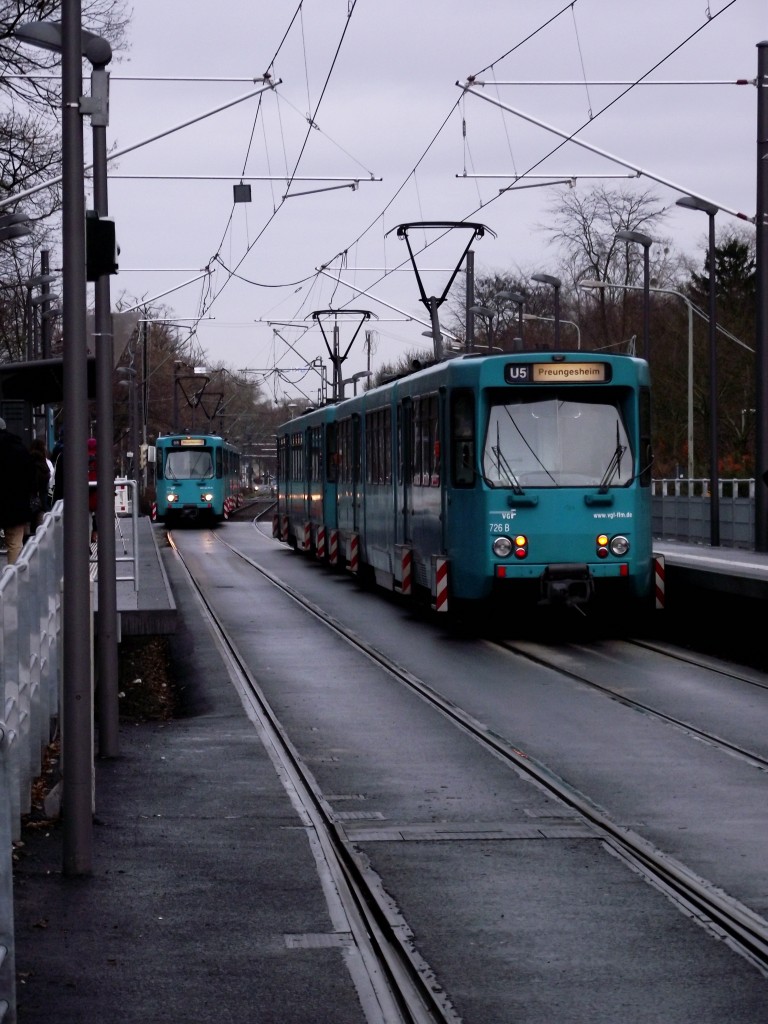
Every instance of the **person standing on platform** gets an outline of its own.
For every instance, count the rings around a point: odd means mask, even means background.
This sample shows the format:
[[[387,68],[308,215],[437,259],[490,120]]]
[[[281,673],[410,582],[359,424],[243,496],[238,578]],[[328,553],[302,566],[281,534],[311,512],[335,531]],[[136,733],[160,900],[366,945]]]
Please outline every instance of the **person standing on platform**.
[[[45,514],[51,507],[50,494],[52,470],[52,465],[48,459],[44,442],[39,438],[34,438],[30,444],[30,450],[34,463],[34,483],[31,500],[31,514],[29,532],[32,536],[41,523]]]
[[[64,489],[64,470],[63,447],[63,430],[60,430],[59,435],[52,452],[52,459],[54,466],[54,472],[52,502],[53,505],[59,500],[63,499]]]
[[[33,459],[20,437],[7,430],[5,419],[0,418],[0,479],[4,480],[0,492],[0,523],[5,535],[8,564],[14,564],[20,555],[23,544],[24,535],[31,517],[30,500],[35,488],[34,465]]]

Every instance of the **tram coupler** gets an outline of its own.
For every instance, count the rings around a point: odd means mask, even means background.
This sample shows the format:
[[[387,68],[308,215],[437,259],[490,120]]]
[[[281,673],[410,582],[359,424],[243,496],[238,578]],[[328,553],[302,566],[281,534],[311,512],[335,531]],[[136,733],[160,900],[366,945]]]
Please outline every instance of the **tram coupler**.
[[[556,563],[547,566],[540,578],[541,604],[578,607],[589,602],[594,594],[594,580],[587,565],[582,563]]]

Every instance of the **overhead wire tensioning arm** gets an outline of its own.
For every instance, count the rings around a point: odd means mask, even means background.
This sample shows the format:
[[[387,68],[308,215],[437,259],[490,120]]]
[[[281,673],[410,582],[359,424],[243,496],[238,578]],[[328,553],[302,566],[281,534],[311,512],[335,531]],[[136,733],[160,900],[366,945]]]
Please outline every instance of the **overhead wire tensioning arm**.
[[[444,301],[463,262],[474,240],[481,237],[487,232],[496,238],[495,232],[483,224],[465,221],[425,221],[405,223],[392,230],[397,232],[397,236],[405,240],[413,269],[417,279],[421,300],[430,313],[435,360],[439,362],[443,357],[442,334],[439,322],[438,309]],[[471,231],[470,237],[441,295],[428,297],[425,290],[408,234],[411,228],[422,229],[435,229],[447,232],[460,227]]]

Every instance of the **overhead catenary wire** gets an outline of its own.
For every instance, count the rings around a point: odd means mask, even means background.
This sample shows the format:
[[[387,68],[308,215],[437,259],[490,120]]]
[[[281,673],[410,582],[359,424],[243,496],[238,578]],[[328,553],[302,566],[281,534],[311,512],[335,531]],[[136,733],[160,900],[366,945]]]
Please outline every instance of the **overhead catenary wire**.
[[[700,25],[660,59],[647,71],[637,79],[630,81],[626,89],[606,104],[584,124],[578,128],[565,139],[552,148],[520,175],[521,179],[533,171],[575,136],[581,130],[614,105],[630,91],[636,87],[705,28],[709,27],[714,19],[718,17],[737,1],[730,0],[721,10]],[[375,220],[351,242],[347,249],[359,242],[383,216],[404,188],[420,164],[421,164],[457,108],[457,104],[454,104],[416,163]],[[479,71],[476,75],[470,76],[470,81],[487,71],[543,30],[557,18],[572,7],[569,3],[532,33],[527,36],[495,61]],[[468,220],[496,200],[507,191],[514,191],[517,186],[512,185],[510,189],[500,190],[497,196],[492,197],[484,203],[480,204],[463,218]],[[340,254],[338,254],[322,266],[330,267]],[[380,283],[388,274],[388,272],[370,286],[374,287]],[[406,261],[398,265],[403,265]]]
[[[322,271],[316,270],[314,274],[309,274],[294,281],[274,283],[269,283],[259,280],[262,275],[258,275],[251,277],[238,272],[247,256],[251,253],[260,240],[266,227],[274,221],[274,217],[278,213],[281,204],[278,203],[275,209],[265,225],[259,229],[256,236],[250,241],[240,257],[229,260],[222,258],[218,252],[216,256],[211,259],[211,266],[215,263],[219,265],[223,274],[227,276],[224,282],[218,281],[206,281],[206,288],[209,289],[208,294],[206,298],[207,308],[211,308],[218,300],[222,292],[227,285],[230,279],[237,279],[245,281],[255,287],[268,287],[272,288],[289,287],[298,287],[314,280],[316,283],[322,275]],[[377,223],[380,219],[383,225],[386,212],[390,209],[398,197],[414,177],[416,171],[429,152],[442,131],[455,112],[456,107],[454,105],[415,165],[408,173],[393,194],[383,206],[381,211],[365,229],[356,236],[355,240],[351,242],[334,257],[322,265],[326,268],[332,268],[333,264],[341,260],[346,258],[346,253],[360,243],[360,242]],[[507,56],[538,32],[544,29],[557,17],[568,10],[573,11],[573,4],[569,3],[564,6],[559,12],[540,26],[535,32],[528,35],[526,39],[522,40],[504,54],[488,67],[493,67],[506,56]],[[306,135],[304,139],[304,143],[297,159],[292,165],[294,172],[305,155],[306,148],[311,133],[316,124],[317,113],[322,99],[322,94],[316,106],[312,116],[314,123],[310,123]],[[407,261],[398,262],[396,267],[385,269],[382,276],[376,284],[385,279],[396,270],[403,270]],[[475,210],[467,214],[466,217],[468,219],[475,213],[495,201],[497,197],[494,196],[476,206]],[[650,81],[645,83],[642,78],[634,82],[616,83],[617,84],[627,84],[631,88],[635,87],[642,84],[649,85],[653,85],[658,83]],[[293,25],[296,19],[301,17],[301,3],[294,13],[291,24]],[[517,188],[528,187],[522,182],[528,172],[523,172],[518,180]],[[346,285],[346,281],[340,280],[337,277],[335,287]],[[710,24],[713,19],[712,17],[696,31],[701,31],[706,25]],[[290,24],[283,38],[286,39],[292,26]],[[725,10],[733,4],[736,0],[732,0],[723,10]],[[277,49],[274,60],[276,60],[280,53],[280,48]],[[294,173],[292,180],[300,180],[299,176]],[[586,83],[581,80],[573,83],[574,84],[582,85]],[[281,103],[287,102],[284,96],[279,97]],[[617,102],[621,97],[616,97],[611,103]],[[306,299],[306,295],[302,294],[302,304]],[[285,176],[280,176],[281,181],[286,180]],[[604,111],[599,111],[594,116],[598,116]],[[674,53],[680,47],[676,47],[671,53]],[[570,179],[570,174],[563,177]],[[368,290],[375,288],[373,284]],[[693,33],[688,38],[692,38],[695,33]],[[291,301],[290,295],[286,301]],[[586,175],[578,175],[581,177],[586,177]],[[326,86],[328,81],[330,79],[326,79]],[[695,83],[684,83],[687,84],[697,84]],[[354,9],[354,3],[351,8]],[[659,64],[664,63],[661,60]],[[557,147],[551,151],[554,152]],[[538,163],[532,166],[538,166]],[[658,63],[655,67],[659,67]],[[650,70],[647,74],[651,74]],[[607,106],[602,109],[607,109]]]

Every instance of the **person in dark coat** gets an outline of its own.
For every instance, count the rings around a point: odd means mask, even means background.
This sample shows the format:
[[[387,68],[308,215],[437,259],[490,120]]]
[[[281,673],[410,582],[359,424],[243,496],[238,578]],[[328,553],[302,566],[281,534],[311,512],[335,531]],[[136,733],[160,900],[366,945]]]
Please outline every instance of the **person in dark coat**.
[[[54,467],[52,505],[58,500],[63,499],[63,484],[64,478],[63,461],[63,427],[59,432],[57,440],[51,453],[51,458]]]
[[[30,534],[34,534],[37,528],[41,524],[44,514],[51,508],[50,497],[50,472],[45,445],[42,439],[36,437],[30,444],[30,450],[34,463],[34,482],[31,500]]]
[[[0,526],[5,534],[8,564],[14,564],[20,555],[23,544],[24,535],[30,520],[30,499],[34,489],[34,464],[33,459],[20,437],[7,430],[5,420],[0,417],[0,478],[3,482],[0,492]]]

